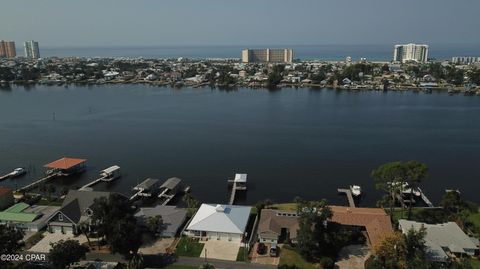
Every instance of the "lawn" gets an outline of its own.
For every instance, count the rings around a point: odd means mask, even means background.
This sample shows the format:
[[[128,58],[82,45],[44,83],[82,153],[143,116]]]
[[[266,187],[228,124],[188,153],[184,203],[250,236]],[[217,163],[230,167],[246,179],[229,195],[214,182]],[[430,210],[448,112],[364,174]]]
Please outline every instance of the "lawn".
[[[296,211],[297,209],[297,204],[295,203],[283,203],[279,204],[274,204],[268,207],[269,208],[281,210],[287,210]]]
[[[176,253],[178,256],[199,257],[201,253],[204,246],[204,244],[203,243],[199,243],[197,239],[194,239],[186,237],[182,237],[179,242],[176,248]]]
[[[477,236],[480,236],[480,212],[472,214],[468,217],[468,219],[475,227],[475,232]]]
[[[473,269],[480,269],[480,261],[474,258],[472,258],[470,264],[471,264]]]
[[[288,265],[295,265],[299,268],[306,269],[317,269],[321,268],[320,265],[316,265],[308,262],[299,254],[295,251],[284,247],[280,251],[280,260],[279,265],[285,264]]]
[[[237,255],[236,261],[248,261],[248,253],[245,253],[246,250],[245,247],[240,247]]]

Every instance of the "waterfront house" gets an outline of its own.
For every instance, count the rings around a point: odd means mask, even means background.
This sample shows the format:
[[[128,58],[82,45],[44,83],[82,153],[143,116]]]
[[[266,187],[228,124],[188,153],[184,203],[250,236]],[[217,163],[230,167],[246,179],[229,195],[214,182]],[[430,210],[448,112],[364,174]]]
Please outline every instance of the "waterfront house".
[[[296,242],[297,232],[299,228],[299,217],[296,211],[291,211],[268,209],[263,209],[260,214],[261,216],[259,221],[257,233],[260,242],[267,243],[282,243],[286,241]]]
[[[48,219],[59,210],[60,207],[56,206],[36,206],[38,205],[31,206],[25,203],[17,203],[0,213],[0,225],[6,225],[13,226],[19,229],[30,232],[37,232],[41,230],[46,227]]]
[[[13,190],[9,188],[0,186],[0,210],[3,210],[13,205],[14,203]]]
[[[362,208],[356,207],[334,206],[329,206],[333,214],[329,221],[338,223],[342,225],[364,228],[371,245],[375,246],[379,245],[385,236],[393,232],[393,227],[392,227],[389,215],[381,208]]]
[[[447,262],[450,257],[455,257],[472,256],[478,254],[479,248],[471,238],[467,236],[455,222],[450,222],[439,224],[429,224],[401,219],[399,221],[399,228],[405,235],[411,228],[417,231],[423,228],[426,232],[425,239],[425,244],[427,249],[426,253],[428,258],[432,261],[437,262]]]
[[[91,208],[96,199],[103,197],[108,198],[111,193],[109,192],[70,190],[66,196],[61,207],[57,213],[51,216],[48,220],[48,230],[53,233],[60,233],[79,234],[78,225],[83,222],[90,224],[90,217],[94,214]]]
[[[146,228],[146,224],[149,218],[152,217],[160,216],[162,220],[162,227],[160,236],[163,237],[175,237],[175,236],[186,219],[187,211],[182,208],[178,208],[175,206],[170,206],[158,205],[155,207],[145,207],[141,208],[135,215],[137,222],[141,227]]]
[[[185,233],[187,236],[199,238],[203,240],[220,240],[225,241],[240,242],[242,241],[246,231],[246,227],[250,216],[251,207],[245,206],[214,204],[202,204],[197,212],[190,222]]]

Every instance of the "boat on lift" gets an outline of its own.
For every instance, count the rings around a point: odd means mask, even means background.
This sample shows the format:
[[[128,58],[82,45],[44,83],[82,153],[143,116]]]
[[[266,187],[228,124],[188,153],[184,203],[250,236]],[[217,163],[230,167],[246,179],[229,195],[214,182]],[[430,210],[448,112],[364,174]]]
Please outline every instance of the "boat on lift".
[[[351,184],[350,189],[352,193],[352,195],[356,196],[360,196],[362,192],[361,187],[357,185],[352,185]]]

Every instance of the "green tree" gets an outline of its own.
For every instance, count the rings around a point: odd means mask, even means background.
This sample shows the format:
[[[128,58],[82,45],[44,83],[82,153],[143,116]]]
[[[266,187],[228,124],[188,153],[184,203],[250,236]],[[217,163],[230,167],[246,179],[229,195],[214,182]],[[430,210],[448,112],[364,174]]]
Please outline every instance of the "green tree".
[[[122,196],[117,194],[112,194],[107,198],[103,197],[95,200],[94,206],[91,208],[93,212],[92,221],[99,235],[105,238],[110,247],[111,253],[119,253],[129,260],[135,255],[137,254],[139,248],[142,243],[141,233],[137,225],[136,220],[133,214],[135,210],[129,200]]]
[[[389,213],[391,217],[393,213],[393,209],[395,202],[395,197],[396,193],[400,190],[404,179],[404,170],[401,162],[396,161],[384,164],[372,171],[371,176],[376,182],[376,188],[387,192],[390,197],[389,202],[390,211]]]
[[[190,193],[186,193],[182,198],[185,203],[186,203],[187,207],[187,215],[189,216],[193,216],[193,215],[197,210],[200,204],[198,200],[192,195]]]
[[[413,192],[415,187],[416,188],[418,184],[422,182],[422,180],[426,178],[428,169],[426,165],[417,161],[411,160],[413,161],[408,161],[402,164],[404,171],[405,176],[404,181],[408,183],[410,187],[410,197],[413,197]],[[413,203],[409,203],[408,210],[408,219],[410,220],[412,216],[412,209]]]
[[[407,268],[407,257],[406,259],[407,248],[404,236],[400,232],[396,232],[386,236],[379,245],[375,247],[374,253],[375,257],[375,263],[378,263],[382,268],[397,269],[403,269]]]
[[[142,255],[138,253],[134,253],[136,254],[133,254],[131,259],[129,260],[128,265],[128,269],[140,269],[144,268],[144,260]]]
[[[426,251],[425,240],[426,230],[427,229],[423,228],[417,231],[411,228],[404,236],[405,237],[406,255],[407,265],[409,269],[424,268],[429,268],[430,265],[426,258]]]
[[[0,254],[14,254],[18,252],[22,248],[24,244],[22,241],[24,235],[23,231],[20,230],[13,227],[8,226],[4,225],[0,225]],[[8,261],[0,260],[0,268],[9,268],[12,264]]]
[[[161,215],[156,215],[158,216],[152,216],[146,219],[146,226],[149,232],[153,234],[154,236],[158,236],[162,233],[164,229],[164,225],[163,220]]]
[[[89,223],[86,221],[81,221],[77,226],[80,231],[86,238],[88,242],[88,244],[90,248],[92,247],[89,235],[89,231],[90,227]]]
[[[307,201],[297,198],[296,197],[297,207],[297,212],[299,215],[299,229],[297,233],[297,250],[302,256],[308,260],[314,260],[328,253],[329,255],[331,253],[330,249],[332,246],[332,235],[329,231],[328,227],[326,224],[327,220],[332,217],[332,211],[327,205],[326,200],[318,201]]]
[[[442,198],[441,202],[441,206],[445,209],[453,213],[458,213],[463,206],[464,206],[464,202],[459,192],[455,191],[448,191],[450,192],[446,192]]]
[[[48,255],[48,258],[53,268],[58,269],[65,269],[70,265],[76,262],[80,261],[80,259],[85,259],[85,255],[88,250],[85,246],[80,245],[78,241],[74,240],[62,240],[56,243],[51,243],[52,247]]]

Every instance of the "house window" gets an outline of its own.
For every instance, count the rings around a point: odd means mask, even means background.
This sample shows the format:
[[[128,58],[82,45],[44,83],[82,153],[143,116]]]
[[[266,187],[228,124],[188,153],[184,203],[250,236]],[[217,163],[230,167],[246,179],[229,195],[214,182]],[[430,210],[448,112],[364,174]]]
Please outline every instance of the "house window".
[[[63,216],[64,215],[60,213],[58,217],[59,222],[60,221],[63,221],[64,220]]]

